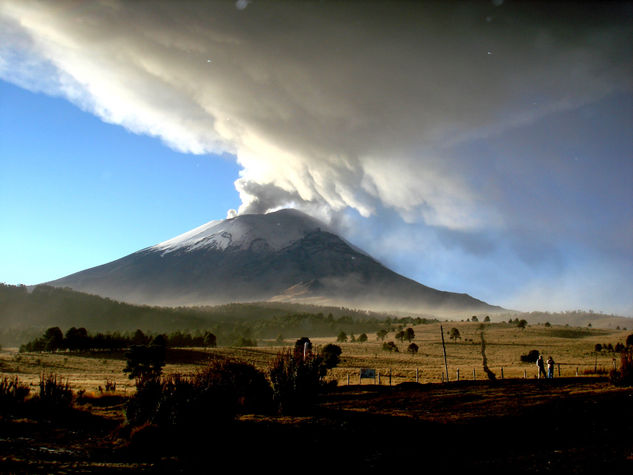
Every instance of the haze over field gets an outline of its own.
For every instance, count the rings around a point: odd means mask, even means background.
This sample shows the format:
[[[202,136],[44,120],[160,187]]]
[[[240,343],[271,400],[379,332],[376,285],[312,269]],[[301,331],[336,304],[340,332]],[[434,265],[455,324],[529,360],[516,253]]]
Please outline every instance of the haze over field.
[[[2,215],[0,282],[33,284],[50,280],[124,256],[225,215],[261,213],[291,206],[328,221],[341,235],[399,273],[433,288],[468,294],[496,305],[519,310],[589,308],[633,316],[633,32],[631,3],[438,2],[418,5],[414,2],[122,2],[9,1],[0,2],[0,204]]]

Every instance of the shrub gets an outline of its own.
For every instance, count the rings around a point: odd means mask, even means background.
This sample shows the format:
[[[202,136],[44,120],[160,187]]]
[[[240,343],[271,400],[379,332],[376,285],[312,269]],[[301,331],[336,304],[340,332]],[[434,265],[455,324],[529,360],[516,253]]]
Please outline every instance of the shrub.
[[[53,373],[49,374],[41,374],[40,376],[38,401],[42,404],[50,408],[66,408],[70,406],[72,402],[72,392],[68,380],[64,383],[62,378]]]
[[[129,374],[129,378],[137,380],[137,386],[144,384],[147,380],[154,380],[159,378],[161,374],[163,366],[165,365],[166,349],[164,345],[153,345],[149,346],[143,345],[133,345],[126,354],[127,364],[123,371]]]
[[[0,381],[0,411],[3,412],[10,410],[23,403],[30,391],[29,386],[23,383],[20,383],[19,378],[16,376],[10,378],[5,376]]]
[[[451,328],[449,335],[449,338],[452,340],[456,341],[457,339],[461,339],[461,336],[459,330],[456,328]]]
[[[342,351],[339,345],[329,344],[322,348],[321,354],[323,361],[324,366],[328,369],[334,368],[339,364],[340,360],[340,356]]]
[[[419,350],[419,349],[418,345],[414,343],[411,343],[407,348],[407,352],[411,354],[417,354]]]
[[[273,399],[283,413],[294,413],[303,411],[310,408],[316,402],[316,397],[324,385],[323,378],[327,371],[320,356],[310,353],[304,358],[296,352],[286,351],[277,354],[270,367],[269,373],[273,391]]]
[[[610,375],[610,380],[612,384],[619,386],[633,386],[633,348],[629,346],[628,349],[621,352],[620,368],[611,370]]]
[[[312,353],[312,343],[308,337],[302,337],[295,341],[294,350],[294,354],[298,357],[303,358],[303,356]]]
[[[382,348],[384,351],[395,352],[399,352],[399,351],[396,345],[393,341],[389,341],[391,342],[385,342],[383,343]]]
[[[199,381],[219,387],[226,388],[236,401],[238,413],[257,412],[269,412],[272,408],[272,389],[264,373],[256,369],[253,365],[241,361],[219,359],[211,362],[197,377]]]
[[[249,338],[242,336],[238,336],[233,342],[233,346],[238,347],[256,347],[257,345],[257,340],[255,339]]]
[[[520,356],[520,360],[523,362],[528,363],[536,363],[540,354],[538,350],[530,350],[527,354],[523,355]]]
[[[179,429],[183,430],[209,428],[229,424],[238,412],[257,410],[267,411],[272,408],[272,395],[270,387],[264,375],[249,364],[228,360],[214,360],[204,369],[190,376],[178,374],[144,381],[138,386],[135,395],[130,399],[126,408],[126,417],[132,425],[154,424],[160,427]]]

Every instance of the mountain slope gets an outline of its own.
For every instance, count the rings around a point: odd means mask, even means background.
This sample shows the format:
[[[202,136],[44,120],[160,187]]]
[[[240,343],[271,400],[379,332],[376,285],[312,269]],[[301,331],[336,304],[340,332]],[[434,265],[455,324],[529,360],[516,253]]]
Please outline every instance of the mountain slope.
[[[283,210],[264,215],[244,215],[221,221],[213,221],[177,237],[106,264],[73,274],[47,284],[100,295],[128,302],[158,305],[193,305],[266,300],[293,301],[418,312],[493,311],[501,310],[464,294],[445,292],[427,287],[395,273],[340,238],[322,223],[296,210]]]

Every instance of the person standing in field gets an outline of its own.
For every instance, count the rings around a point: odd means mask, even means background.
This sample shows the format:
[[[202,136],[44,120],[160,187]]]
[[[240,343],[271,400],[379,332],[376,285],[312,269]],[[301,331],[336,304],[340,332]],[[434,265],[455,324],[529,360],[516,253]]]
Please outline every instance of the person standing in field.
[[[537,361],[538,373],[538,378],[540,379],[542,373],[543,377],[547,377],[546,376],[544,365],[544,362],[542,354],[538,357]]]
[[[555,363],[552,357],[550,355],[547,361],[548,372],[547,375],[548,378],[551,379],[554,377],[554,367]]]

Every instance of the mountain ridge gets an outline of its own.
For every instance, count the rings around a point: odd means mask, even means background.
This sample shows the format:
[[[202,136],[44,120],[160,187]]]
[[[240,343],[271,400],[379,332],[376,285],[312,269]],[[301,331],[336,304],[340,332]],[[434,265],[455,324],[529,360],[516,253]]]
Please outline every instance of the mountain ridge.
[[[281,210],[263,215],[242,215],[225,220],[212,221],[173,238],[102,265],[46,283],[53,286],[66,287],[131,303],[155,305],[216,305],[232,302],[261,301],[289,301],[348,306],[371,309],[445,313],[471,311],[505,311],[467,295],[433,289],[396,273],[334,233],[327,225],[297,210]]]

